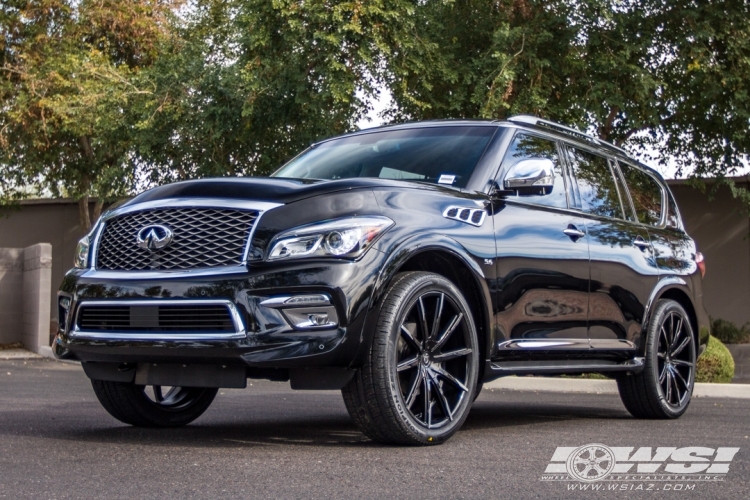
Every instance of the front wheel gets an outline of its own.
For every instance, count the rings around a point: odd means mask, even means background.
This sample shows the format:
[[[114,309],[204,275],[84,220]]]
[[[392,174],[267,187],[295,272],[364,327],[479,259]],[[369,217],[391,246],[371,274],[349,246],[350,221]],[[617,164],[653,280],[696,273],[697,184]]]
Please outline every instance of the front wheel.
[[[655,307],[648,327],[645,350],[646,357],[645,366],[642,372],[634,375],[622,376],[617,379],[620,396],[627,410],[636,418],[667,419],[679,417],[686,411],[691,399],[695,381],[696,367],[696,349],[695,336],[687,313],[679,303],[671,300],[659,300]]]
[[[140,427],[177,427],[186,425],[195,420],[206,411],[216,396],[218,389],[214,388],[196,388],[153,386],[141,386],[131,383],[91,380],[93,389],[102,406],[114,417],[124,423]]]
[[[376,441],[393,444],[438,444],[444,442],[460,428],[468,414],[477,384],[479,353],[476,331],[469,307],[459,290],[448,280],[439,275],[423,272],[408,272],[397,276],[385,294],[368,359],[352,380],[342,391],[348,411],[362,432]]]

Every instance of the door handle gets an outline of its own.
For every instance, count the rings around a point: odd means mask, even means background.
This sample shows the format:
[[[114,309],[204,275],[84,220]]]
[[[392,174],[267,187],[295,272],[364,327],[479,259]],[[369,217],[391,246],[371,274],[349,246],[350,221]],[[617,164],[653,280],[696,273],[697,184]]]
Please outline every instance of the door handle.
[[[644,240],[641,236],[637,236],[633,242],[633,246],[634,245],[642,250],[647,249],[651,247],[651,245],[648,241]]]
[[[563,233],[572,238],[577,239],[582,237],[586,235],[584,232],[579,230],[575,225],[571,224],[569,224],[567,228],[563,230]]]

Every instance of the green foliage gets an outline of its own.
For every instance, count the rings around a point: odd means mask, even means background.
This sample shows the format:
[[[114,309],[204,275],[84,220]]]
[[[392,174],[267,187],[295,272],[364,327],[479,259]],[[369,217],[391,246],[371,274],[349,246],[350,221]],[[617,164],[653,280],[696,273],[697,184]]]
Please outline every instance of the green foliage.
[[[671,160],[682,170],[698,177],[722,177],[733,174],[750,151],[750,4],[745,0],[721,0],[708,2],[645,0],[552,0],[454,0],[419,3],[412,27],[418,46],[411,50],[396,50],[389,58],[390,86],[399,108],[390,113],[396,120],[434,118],[501,118],[520,113],[535,114],[595,132],[601,137],[640,153],[655,151],[655,160],[665,164]],[[747,193],[735,187],[736,196],[747,197]]]
[[[201,0],[179,28],[180,37],[176,44],[165,47],[160,59],[147,76],[154,85],[157,98],[143,108],[139,126],[142,133],[137,152],[142,162],[152,165],[151,180],[155,182],[196,177],[235,175],[267,175],[315,140],[353,130],[357,120],[368,112],[366,100],[376,92],[381,55],[389,46],[399,16],[409,11],[409,1],[379,0],[340,2],[303,2],[287,0]]]
[[[534,114],[582,128],[643,155],[653,151],[658,162],[670,161],[697,177],[717,177],[750,205],[750,194],[728,181],[750,151],[750,3],[746,0],[687,1],[627,0],[328,0],[322,1],[280,0],[8,0],[0,4],[0,202],[35,195],[112,198],[154,184],[194,177],[267,174],[315,140],[354,129],[381,87],[389,89],[396,104],[384,114],[391,121],[452,118],[501,118],[520,113]]]
[[[89,228],[88,196],[99,196],[98,211],[104,199],[131,191],[134,184],[131,156],[133,141],[128,113],[132,104],[152,91],[139,85],[138,73],[157,58],[157,47],[168,34],[166,21],[177,2],[151,0],[131,2],[112,0],[17,0],[3,3],[0,9],[0,131],[0,197],[6,201],[32,195],[44,194],[71,196],[81,200],[81,224]]]
[[[696,382],[719,383],[730,383],[734,376],[735,364],[731,354],[724,344],[715,337],[711,336],[707,347],[697,363]]]
[[[720,341],[726,344],[750,343],[750,322],[746,323],[742,326],[738,327],[732,322],[721,319],[711,319],[711,334]]]

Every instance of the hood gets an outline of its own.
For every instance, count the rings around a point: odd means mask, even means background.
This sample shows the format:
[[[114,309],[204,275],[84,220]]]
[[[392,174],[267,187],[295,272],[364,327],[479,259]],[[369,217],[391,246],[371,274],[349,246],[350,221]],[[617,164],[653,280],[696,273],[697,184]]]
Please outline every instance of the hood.
[[[262,201],[284,204],[288,204],[311,197],[341,191],[368,188],[403,188],[449,190],[455,194],[458,189],[424,183],[372,178],[357,178],[333,180],[292,179],[263,177],[251,178],[216,178],[178,182],[151,189],[133,198],[121,206],[177,198],[215,198]]]

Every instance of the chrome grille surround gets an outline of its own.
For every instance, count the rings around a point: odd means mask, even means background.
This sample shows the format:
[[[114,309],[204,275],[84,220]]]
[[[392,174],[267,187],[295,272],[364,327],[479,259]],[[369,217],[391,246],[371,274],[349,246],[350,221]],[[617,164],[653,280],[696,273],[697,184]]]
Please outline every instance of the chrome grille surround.
[[[259,210],[216,207],[177,207],[165,206],[136,211],[131,211],[108,218],[105,222],[96,246],[96,267],[103,270],[124,271],[165,270],[181,270],[240,265],[244,262],[250,234],[255,222],[260,214]],[[167,247],[157,250],[149,250],[138,246],[137,235],[142,228],[156,224],[168,226],[174,234],[174,241]]]
[[[246,338],[246,331],[242,317],[234,303],[227,299],[141,299],[139,300],[83,300],[77,306],[69,333],[71,339],[106,341],[132,340],[137,341],[161,341],[236,340]],[[196,318],[195,311],[204,311],[208,320],[202,324]],[[176,314],[190,309],[194,310],[192,318],[179,318]],[[96,318],[86,320],[86,310],[96,313]]]

